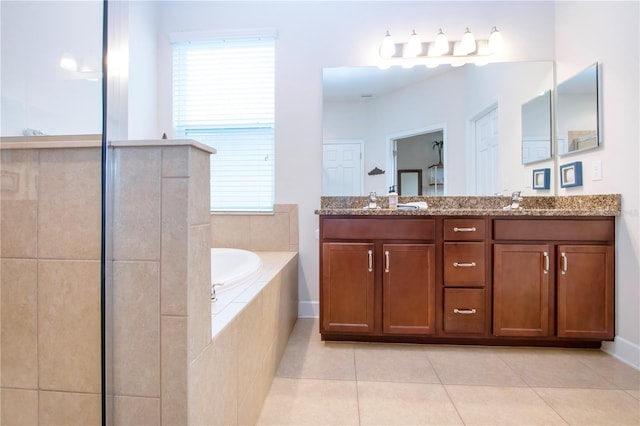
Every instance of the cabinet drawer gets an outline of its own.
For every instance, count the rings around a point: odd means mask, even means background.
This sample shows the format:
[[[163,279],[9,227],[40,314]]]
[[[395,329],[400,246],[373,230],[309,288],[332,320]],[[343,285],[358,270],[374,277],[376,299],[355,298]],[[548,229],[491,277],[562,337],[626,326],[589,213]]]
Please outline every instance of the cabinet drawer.
[[[444,292],[444,331],[447,333],[471,333],[479,334],[485,332],[485,291],[482,289],[453,289],[447,288]]]
[[[481,242],[473,242],[469,243],[463,242],[457,243],[444,243],[444,286],[484,286],[485,282],[485,244]]]
[[[485,236],[485,220],[480,218],[472,219],[463,218],[459,219],[444,219],[444,237],[445,241],[477,241],[484,240]]]
[[[322,237],[326,239],[346,239],[367,240],[376,239],[399,240],[435,240],[435,219],[371,218],[324,218],[322,224]]]
[[[558,241],[613,241],[615,234],[615,226],[614,219],[495,219],[493,224],[494,234],[494,239],[499,240],[526,240],[543,241],[547,240]]]

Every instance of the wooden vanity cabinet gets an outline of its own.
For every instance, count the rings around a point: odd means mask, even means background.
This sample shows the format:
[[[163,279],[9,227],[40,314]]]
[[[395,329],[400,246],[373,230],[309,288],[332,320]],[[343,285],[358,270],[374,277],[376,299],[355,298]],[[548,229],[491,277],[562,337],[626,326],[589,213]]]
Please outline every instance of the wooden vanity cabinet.
[[[429,335],[435,333],[436,316],[435,289],[435,219],[395,218],[357,218],[321,217],[321,333],[335,336],[346,335],[354,336],[363,335]]]
[[[487,254],[486,232],[487,226],[485,218],[444,218],[443,223],[443,290],[442,335],[449,335],[456,336],[467,335],[471,336],[488,335],[490,320],[490,301],[487,296],[490,292],[487,288]]]
[[[493,256],[494,260],[493,288],[494,294],[493,320],[495,336],[576,338],[598,340],[611,340],[614,336],[614,251],[615,223],[613,218],[568,218],[564,219],[496,219],[493,224],[494,236]]]

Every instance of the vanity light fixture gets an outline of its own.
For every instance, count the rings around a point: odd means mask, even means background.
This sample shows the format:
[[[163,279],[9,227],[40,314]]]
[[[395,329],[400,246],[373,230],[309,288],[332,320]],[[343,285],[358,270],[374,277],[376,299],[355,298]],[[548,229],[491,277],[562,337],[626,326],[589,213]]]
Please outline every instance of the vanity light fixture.
[[[380,56],[384,59],[389,59],[394,56],[396,51],[396,47],[394,42],[388,30],[387,30],[386,34],[383,39],[382,43],[380,47]]]
[[[476,41],[474,35],[470,31],[468,27],[466,28],[461,41],[461,47],[462,53],[466,55],[472,53],[476,50],[477,46],[476,45]]]
[[[450,49],[449,42],[447,36],[443,32],[441,28],[440,28],[438,33],[435,39],[435,43],[434,44],[435,50],[434,54],[439,55],[444,55],[448,53]]]
[[[489,64],[491,55],[499,53],[503,45],[502,35],[494,25],[487,39],[476,39],[469,27],[465,27],[465,32],[460,40],[450,41],[440,27],[434,41],[422,42],[414,29],[406,43],[394,43],[389,31],[387,30],[379,50],[379,58],[378,65],[382,70],[395,65],[399,65],[405,68],[409,68],[415,65],[423,65],[431,68],[443,64],[449,64],[453,66],[460,66],[470,62],[479,65]]]
[[[489,48],[491,52],[499,52],[502,50],[503,46],[503,41],[502,34],[497,30],[496,26],[493,26],[493,27],[490,34],[488,45],[489,43]]]

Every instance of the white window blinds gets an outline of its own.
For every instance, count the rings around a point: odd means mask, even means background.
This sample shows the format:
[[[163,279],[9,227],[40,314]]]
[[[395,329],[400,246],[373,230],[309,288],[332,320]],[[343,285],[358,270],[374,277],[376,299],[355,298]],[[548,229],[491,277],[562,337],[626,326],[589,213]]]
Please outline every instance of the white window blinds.
[[[254,37],[250,39],[238,38],[197,41],[182,41],[173,43],[173,115],[175,136],[194,139],[216,148],[217,154],[211,156],[211,209],[215,211],[272,211],[274,200],[274,84],[275,78],[274,37]]]

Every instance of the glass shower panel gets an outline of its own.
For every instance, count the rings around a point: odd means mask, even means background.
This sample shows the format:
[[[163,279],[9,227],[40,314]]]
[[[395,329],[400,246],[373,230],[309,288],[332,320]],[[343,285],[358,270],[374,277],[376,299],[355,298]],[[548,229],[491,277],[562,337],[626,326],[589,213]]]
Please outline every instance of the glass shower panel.
[[[55,1],[0,1],[0,235],[1,353],[0,357],[1,389],[0,424],[101,424],[103,419],[102,336],[102,242],[103,98],[102,93],[103,1]]]

